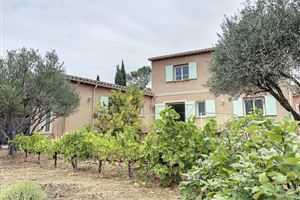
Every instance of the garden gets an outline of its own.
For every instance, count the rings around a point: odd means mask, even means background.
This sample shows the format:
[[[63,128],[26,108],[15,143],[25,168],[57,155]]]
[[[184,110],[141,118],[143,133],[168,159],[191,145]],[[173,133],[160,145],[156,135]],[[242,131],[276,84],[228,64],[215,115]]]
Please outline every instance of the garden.
[[[209,120],[204,129],[200,131],[196,126],[193,118],[186,122],[178,121],[179,115],[173,110],[168,108],[161,112],[161,119],[156,121],[153,131],[147,135],[144,140],[139,140],[135,129],[131,127],[125,127],[124,132],[117,135],[108,133],[100,134],[87,127],[79,131],[65,133],[60,139],[52,139],[37,133],[30,136],[18,135],[13,142],[22,153],[17,160],[4,160],[8,165],[1,165],[2,174],[8,173],[15,175],[1,177],[1,181],[7,179],[11,181],[15,178],[19,179],[29,174],[30,170],[35,175],[30,177],[35,182],[45,182],[48,178],[59,182],[42,185],[48,196],[49,188],[56,184],[66,185],[74,187],[69,195],[73,195],[73,190],[77,190],[76,194],[93,182],[105,186],[107,181],[104,177],[114,177],[107,182],[118,180],[125,183],[119,188],[125,188],[144,191],[155,190],[151,198],[160,198],[154,195],[163,195],[165,199],[177,199],[180,193],[181,199],[299,199],[300,169],[300,139],[297,133],[298,129],[298,123],[287,117],[281,122],[265,118],[259,110],[246,117],[233,119],[221,128],[217,126],[215,119]],[[118,199],[142,199],[148,197],[128,197],[127,191],[124,197],[119,196]],[[85,181],[86,185],[81,188],[76,183]],[[56,195],[63,195],[68,190],[63,189]],[[102,194],[111,193],[113,186]],[[98,199],[94,195],[91,199]],[[96,190],[91,185],[91,190]],[[176,188],[180,189],[176,193]]]

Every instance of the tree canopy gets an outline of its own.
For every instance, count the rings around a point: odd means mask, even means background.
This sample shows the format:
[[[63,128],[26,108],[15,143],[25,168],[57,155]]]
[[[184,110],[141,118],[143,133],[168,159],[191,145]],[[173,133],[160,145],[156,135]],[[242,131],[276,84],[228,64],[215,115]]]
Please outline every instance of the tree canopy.
[[[300,90],[299,74],[300,68],[300,2],[297,0],[258,0],[254,3],[248,2],[245,6],[239,13],[232,17],[226,17],[222,25],[222,32],[214,49],[214,58],[210,68],[212,76],[208,83],[208,85],[215,95],[226,94],[233,96],[238,96],[244,93],[250,95],[262,93],[270,93],[287,111],[291,112],[294,118],[299,121],[300,116],[293,108],[285,94],[285,90]]]
[[[116,67],[115,82],[115,84],[120,85],[126,86],[126,73],[124,63],[122,59],[121,69],[118,64]]]
[[[5,135],[10,139],[12,139],[16,133],[28,133],[30,134],[39,127],[42,129],[46,124],[45,119],[47,113],[51,113],[51,120],[46,123],[49,123],[59,117],[65,117],[74,112],[79,105],[79,96],[75,90],[67,80],[64,72],[63,63],[61,63],[55,51],[50,51],[46,53],[44,57],[40,56],[37,50],[23,48],[21,49],[8,51],[6,58],[0,59],[0,125],[1,134]]]
[[[96,120],[95,126],[99,133],[105,133],[110,132],[114,135],[124,132],[125,127],[130,126],[137,130],[141,130],[141,124],[142,122],[139,116],[140,110],[143,106],[143,100],[142,100],[144,93],[143,91],[134,86],[129,86],[127,92],[119,91],[112,91],[109,97],[109,105],[100,104],[98,110],[94,113],[94,117]]]
[[[150,83],[151,79],[151,70],[150,66],[144,66],[140,68],[127,74],[127,81],[128,85],[136,85],[141,88],[144,88]]]

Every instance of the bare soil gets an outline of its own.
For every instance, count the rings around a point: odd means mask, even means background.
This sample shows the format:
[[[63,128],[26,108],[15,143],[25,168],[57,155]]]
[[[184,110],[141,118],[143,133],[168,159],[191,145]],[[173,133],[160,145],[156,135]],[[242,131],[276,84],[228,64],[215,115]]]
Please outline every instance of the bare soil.
[[[68,163],[61,159],[58,160],[58,168],[53,168],[53,160],[45,157],[41,157],[41,164],[36,164],[37,158],[36,156],[30,156],[27,162],[24,162],[24,155],[19,152],[15,158],[8,158],[6,149],[3,150],[0,150],[0,188],[14,183],[18,181],[27,180],[34,180],[41,184],[47,195],[47,199],[67,200],[98,200],[96,199],[107,200],[115,199],[122,200],[173,200],[180,199],[177,189],[163,188],[157,185],[143,186],[139,184],[137,179],[131,179],[127,178],[126,167],[121,165],[116,165],[104,164],[104,169],[102,174],[98,174],[96,165],[92,163],[79,163],[78,170],[74,173],[69,163]]]

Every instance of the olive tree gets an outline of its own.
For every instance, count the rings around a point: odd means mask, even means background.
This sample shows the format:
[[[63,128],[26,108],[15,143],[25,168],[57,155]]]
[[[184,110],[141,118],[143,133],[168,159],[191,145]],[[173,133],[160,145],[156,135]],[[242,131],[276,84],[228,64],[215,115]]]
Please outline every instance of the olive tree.
[[[30,134],[34,131],[38,131],[44,128],[46,124],[51,122],[58,117],[66,117],[75,111],[79,105],[79,96],[75,90],[67,80],[64,71],[63,66],[54,50],[46,53],[44,57],[39,54],[37,50],[23,48],[21,49],[8,51],[6,57],[0,59],[0,126],[1,134],[3,134],[11,140],[13,139],[16,133],[23,133]],[[44,121],[48,113],[51,113],[51,120]]]
[[[208,85],[215,95],[226,94],[237,97],[242,94],[249,94],[270,93],[286,110],[290,112],[296,120],[300,121],[300,116],[293,108],[285,94],[284,90],[300,90],[299,72],[300,68],[300,2],[297,0],[258,0],[253,3],[247,1],[244,8],[237,14],[232,17],[226,17],[222,25],[222,34],[219,35],[219,39],[214,49],[214,58],[210,68],[212,76],[208,83]]]

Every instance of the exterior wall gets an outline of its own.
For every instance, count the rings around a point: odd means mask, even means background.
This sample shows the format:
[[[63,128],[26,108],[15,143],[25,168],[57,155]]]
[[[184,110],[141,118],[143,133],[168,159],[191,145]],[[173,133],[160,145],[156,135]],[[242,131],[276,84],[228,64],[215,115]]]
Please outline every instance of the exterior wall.
[[[109,96],[112,89],[101,87],[94,88],[96,87],[94,85],[84,84],[72,82],[80,96],[80,104],[78,109],[71,115],[65,118],[59,118],[54,121],[51,125],[51,133],[44,133],[47,134],[51,134],[55,137],[58,137],[62,135],[66,132],[71,131],[77,130],[82,128],[86,125],[92,125],[94,122],[92,115],[95,112],[99,105],[101,96]],[[147,132],[150,126],[153,122],[152,105],[152,96],[144,96],[144,112],[141,116],[143,123],[143,131]]]
[[[294,97],[293,95],[294,108],[300,115],[300,95],[295,95]]]
[[[211,62],[213,55],[212,53],[204,53],[200,54],[186,56],[171,58],[160,60],[152,61],[152,91],[155,97],[153,104],[169,103],[180,102],[196,101],[215,100],[215,109],[216,115],[212,118],[215,118],[219,124],[222,124],[233,116],[233,99],[228,96],[222,95],[218,97],[214,96],[205,85],[208,80],[210,76],[209,68],[209,63]],[[177,81],[166,82],[166,66],[173,65],[177,65],[184,64],[196,61],[197,65],[197,79]],[[277,115],[273,117],[280,119],[288,113],[278,102],[276,102],[277,111]],[[206,119],[213,117],[197,117],[197,125],[201,128],[205,123]],[[286,91],[286,97],[291,100],[290,94]]]

